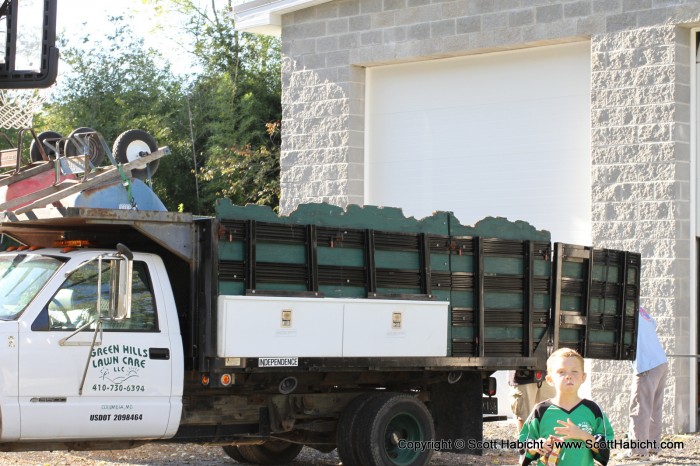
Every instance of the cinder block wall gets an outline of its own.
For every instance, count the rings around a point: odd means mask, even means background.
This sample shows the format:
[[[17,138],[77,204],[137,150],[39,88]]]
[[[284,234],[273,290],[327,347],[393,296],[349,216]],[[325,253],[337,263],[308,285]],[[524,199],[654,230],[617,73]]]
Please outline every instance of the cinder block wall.
[[[693,178],[690,167],[690,34],[688,29],[676,26],[660,26],[592,36],[592,178],[593,240],[596,245],[639,251],[643,256],[642,303],[657,319],[660,337],[669,354],[688,354],[690,319],[690,183]],[[671,378],[666,392],[664,418],[667,429],[682,430],[687,429],[690,414],[689,359],[671,359]],[[604,406],[625,406],[629,398],[627,391],[610,390],[610,387],[625,387],[629,385],[628,364],[594,362],[593,393]],[[617,424],[624,430],[625,417],[616,417]]]
[[[594,245],[641,251],[643,255],[643,301],[659,319],[662,337],[669,353],[687,352],[690,326],[690,179],[690,29],[700,21],[700,1],[666,0],[586,0],[553,2],[549,0],[337,0],[282,16],[283,68],[282,212],[291,212],[299,203],[324,201],[343,206],[352,203],[363,204],[364,183],[364,67],[490,52],[584,40],[591,41],[592,55],[591,157]],[[625,432],[631,375],[629,363],[596,363],[592,372],[593,394],[608,412],[617,432]],[[687,361],[674,360],[668,385],[665,412],[667,430],[687,431],[691,409]]]

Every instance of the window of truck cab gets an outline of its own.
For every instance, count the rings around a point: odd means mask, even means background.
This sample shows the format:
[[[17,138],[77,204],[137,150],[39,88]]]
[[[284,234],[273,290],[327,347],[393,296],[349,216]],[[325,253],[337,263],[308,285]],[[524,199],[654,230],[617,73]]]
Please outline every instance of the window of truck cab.
[[[100,316],[107,316],[110,300],[110,278],[112,271],[110,261],[102,261],[102,277],[100,287],[100,310],[97,309],[98,269],[99,262],[95,261],[79,268],[70,273],[59,289],[49,301],[32,326],[32,330],[73,331],[88,324],[87,331],[93,330]],[[158,331],[157,313],[151,280],[146,263],[142,261],[133,261],[131,316],[121,320],[104,319],[103,324],[104,331],[152,332]]]
[[[14,320],[18,318],[65,262],[65,258],[26,253],[2,253],[0,257],[0,320]]]

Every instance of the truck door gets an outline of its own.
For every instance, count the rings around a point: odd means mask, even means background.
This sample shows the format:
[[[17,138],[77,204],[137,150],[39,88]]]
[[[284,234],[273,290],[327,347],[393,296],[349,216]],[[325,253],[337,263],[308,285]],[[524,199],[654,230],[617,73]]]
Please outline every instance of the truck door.
[[[0,432],[0,439],[5,441],[16,440],[19,435],[19,431],[17,427],[19,424],[19,409],[17,401],[18,388],[17,383],[18,365],[17,340],[18,342],[17,322],[13,321],[4,321],[0,317],[0,358],[3,370],[0,373],[0,412],[2,416],[1,420],[5,427]]]
[[[132,308],[130,317],[123,320],[102,320],[102,331],[97,332],[99,315],[105,315],[109,304],[111,261],[102,261],[100,313],[97,309],[98,262],[94,261],[76,269],[68,276],[30,325],[20,328],[19,359],[19,398],[21,421],[20,439],[111,439],[156,438],[164,436],[170,412],[172,366],[170,356],[171,347],[166,323],[158,320],[157,299],[146,262],[135,260],[133,271]],[[93,338],[97,343],[91,351]]]

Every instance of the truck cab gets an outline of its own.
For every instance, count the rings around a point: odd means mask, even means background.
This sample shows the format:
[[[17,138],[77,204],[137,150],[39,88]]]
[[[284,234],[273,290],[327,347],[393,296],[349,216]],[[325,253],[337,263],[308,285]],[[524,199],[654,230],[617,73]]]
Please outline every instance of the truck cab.
[[[173,295],[162,259],[153,254],[135,253],[131,261],[112,251],[65,247],[16,250],[0,253],[0,357],[4,362],[1,377],[2,442],[69,442],[87,438],[120,439],[154,439],[172,437],[178,428],[182,409],[183,370],[182,344]],[[131,264],[131,299],[127,302],[123,294],[126,263]]]

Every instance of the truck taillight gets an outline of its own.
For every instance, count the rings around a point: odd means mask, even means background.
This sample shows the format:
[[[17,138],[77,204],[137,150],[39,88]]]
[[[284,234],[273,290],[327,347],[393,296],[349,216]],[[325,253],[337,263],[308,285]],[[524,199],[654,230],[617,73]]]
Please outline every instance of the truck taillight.
[[[207,386],[209,385],[210,381],[209,375],[207,374],[201,374],[201,381],[202,385]]]
[[[483,394],[490,397],[495,395],[497,390],[497,383],[496,378],[492,377],[487,378],[482,380],[482,384]]]
[[[545,375],[543,371],[535,371],[534,376],[534,378],[536,382],[540,382],[544,380],[545,379]]]
[[[222,374],[220,378],[220,382],[222,386],[230,386],[233,380],[232,376],[229,374]]]

